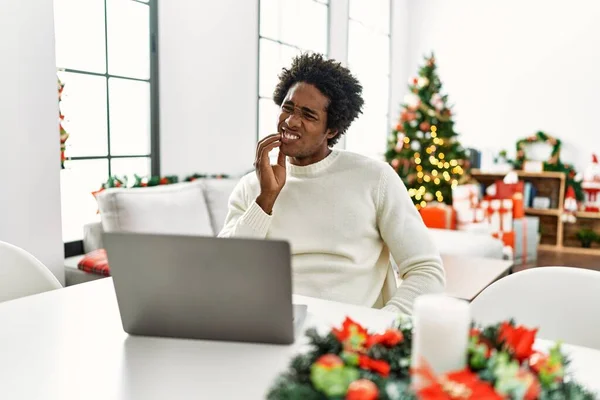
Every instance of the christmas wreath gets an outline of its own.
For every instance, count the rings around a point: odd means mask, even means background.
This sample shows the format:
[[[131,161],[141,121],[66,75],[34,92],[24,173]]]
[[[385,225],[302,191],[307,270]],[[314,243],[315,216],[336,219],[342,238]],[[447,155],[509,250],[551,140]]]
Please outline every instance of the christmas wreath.
[[[396,400],[419,399],[426,400],[467,399],[595,399],[594,395],[570,379],[565,372],[568,362],[558,342],[547,354],[534,351],[533,346],[537,330],[515,325],[514,321],[506,321],[483,328],[472,326],[465,369],[436,377],[429,368],[411,369],[412,321],[406,318],[399,320],[395,327],[389,329],[382,334],[371,334],[356,322],[347,317],[341,328],[335,328],[323,337],[314,328],[307,331],[311,349],[308,353],[298,355],[292,360],[288,371],[279,376],[267,395],[269,400],[298,399]],[[417,390],[411,388],[410,376],[419,375],[424,384]]]
[[[552,151],[549,159],[543,163],[544,171],[555,172],[563,172],[566,176],[566,189],[570,186],[574,189],[577,200],[584,201],[584,193],[581,185],[581,181],[576,179],[577,173],[572,165],[562,163],[560,156],[560,152],[562,143],[560,139],[555,138],[539,130],[533,135],[516,142],[516,159],[512,163],[515,169],[521,170],[526,160],[525,145],[538,142],[544,142],[552,145]]]

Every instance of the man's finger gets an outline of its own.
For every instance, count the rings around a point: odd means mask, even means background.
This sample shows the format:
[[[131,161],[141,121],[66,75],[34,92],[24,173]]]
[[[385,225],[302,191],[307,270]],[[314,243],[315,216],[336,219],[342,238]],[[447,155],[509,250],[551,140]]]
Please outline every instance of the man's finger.
[[[286,167],[286,156],[280,149],[279,152],[277,162],[277,164],[283,167]]]
[[[264,138],[259,141],[256,148],[255,161],[255,167],[260,161],[263,147],[270,142],[277,140],[280,135],[280,134],[276,133],[278,134],[271,134]]]
[[[258,161],[261,157],[264,147],[265,146],[271,143],[280,139],[280,134],[276,133],[278,134],[273,134],[268,136],[264,138],[257,144],[256,157],[256,161],[258,164]]]
[[[268,153],[275,148],[280,146],[281,142],[278,140],[265,146],[263,148],[258,162],[262,164],[267,163],[265,164],[270,165],[270,160],[268,156]]]

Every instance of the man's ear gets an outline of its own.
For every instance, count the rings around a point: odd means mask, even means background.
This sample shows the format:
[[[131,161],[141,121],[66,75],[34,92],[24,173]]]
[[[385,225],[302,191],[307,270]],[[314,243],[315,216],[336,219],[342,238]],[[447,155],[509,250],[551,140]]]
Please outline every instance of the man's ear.
[[[338,134],[338,130],[333,130],[329,129],[326,135],[327,137],[327,139],[331,139],[335,138]]]

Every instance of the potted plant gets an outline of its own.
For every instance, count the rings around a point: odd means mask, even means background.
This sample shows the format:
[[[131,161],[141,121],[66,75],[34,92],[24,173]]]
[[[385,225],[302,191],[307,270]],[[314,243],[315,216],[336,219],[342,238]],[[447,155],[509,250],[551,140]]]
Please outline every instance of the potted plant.
[[[583,248],[590,248],[592,243],[600,241],[600,235],[599,235],[594,231],[593,230],[588,228],[584,228],[584,229],[579,230],[576,235],[577,237],[580,241]]]

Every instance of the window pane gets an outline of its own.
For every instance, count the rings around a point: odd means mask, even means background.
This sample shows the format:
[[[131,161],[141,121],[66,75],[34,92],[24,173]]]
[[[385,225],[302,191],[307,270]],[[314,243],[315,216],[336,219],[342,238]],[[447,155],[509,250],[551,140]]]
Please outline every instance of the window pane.
[[[108,16],[107,20],[108,30],[108,58],[110,74],[143,79],[150,79],[150,41],[149,18],[149,6],[129,0],[107,0]]]
[[[106,73],[105,50],[104,0],[54,0],[55,37],[56,47],[56,62],[58,67],[101,73]]]
[[[259,140],[269,135],[277,132],[277,126],[279,114],[279,107],[270,99],[259,99]]]
[[[85,160],[75,161],[67,160],[65,163],[65,169],[61,171],[61,200],[63,241],[68,242],[82,239],[83,235],[83,226],[87,223],[98,220],[97,211],[97,204],[92,192],[98,190],[108,177],[108,162],[105,158],[104,160]]]
[[[313,1],[301,0],[281,0],[282,9],[280,17],[281,19],[281,42],[288,43],[297,46],[305,50],[310,50],[325,54],[327,50],[328,7],[322,4]],[[307,30],[307,21],[310,21],[310,28]]]
[[[60,106],[64,117],[63,125],[70,136],[66,143],[67,147],[66,152],[66,157],[93,156],[100,156],[107,155],[108,147],[107,137],[106,78],[95,76],[74,73],[60,72],[59,76],[64,85]]]
[[[263,97],[271,97],[278,82],[278,77],[284,67],[289,67],[294,56],[301,54],[299,50],[295,48],[279,44],[269,40],[261,39],[260,44],[260,66],[259,70],[260,74],[259,78],[260,82],[259,95]]]
[[[116,78],[109,78],[109,94],[111,145],[111,155],[144,155],[150,153],[150,83]]]
[[[346,143],[346,149],[363,154],[378,159],[382,159],[386,148],[386,142],[388,134],[388,118],[384,115],[380,115],[365,113],[353,122],[347,134]]]
[[[390,0],[350,0],[349,9],[349,15],[351,19],[359,21],[371,29],[383,34],[388,34],[390,31]]]
[[[369,74],[387,75],[389,72],[389,36],[377,34],[366,28],[356,21],[349,21],[348,54],[348,61],[349,65],[353,71]]]
[[[113,176],[123,177],[126,176],[128,180],[128,184],[131,185],[135,180],[134,174],[143,177],[150,176],[151,168],[150,158],[146,157],[141,158],[120,158],[111,160],[111,172]]]
[[[363,86],[364,112],[370,112],[379,115],[386,115],[389,111],[389,77],[385,75],[370,74],[358,73],[357,77]]]
[[[266,37],[277,40],[280,40],[280,0],[260,0],[260,35]]]

